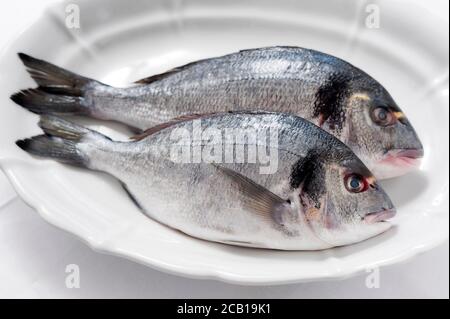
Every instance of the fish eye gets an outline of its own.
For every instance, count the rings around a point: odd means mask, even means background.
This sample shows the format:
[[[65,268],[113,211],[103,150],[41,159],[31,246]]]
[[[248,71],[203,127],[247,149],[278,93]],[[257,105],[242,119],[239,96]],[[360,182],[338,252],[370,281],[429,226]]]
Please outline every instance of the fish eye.
[[[362,176],[358,174],[351,174],[346,176],[344,182],[345,182],[345,186],[348,191],[354,193],[360,193],[366,191],[368,188],[369,184],[366,179]]]
[[[395,124],[396,120],[396,118],[392,111],[387,108],[388,107],[379,106],[374,108],[371,111],[371,117],[372,121],[378,125],[383,126],[389,126]]]

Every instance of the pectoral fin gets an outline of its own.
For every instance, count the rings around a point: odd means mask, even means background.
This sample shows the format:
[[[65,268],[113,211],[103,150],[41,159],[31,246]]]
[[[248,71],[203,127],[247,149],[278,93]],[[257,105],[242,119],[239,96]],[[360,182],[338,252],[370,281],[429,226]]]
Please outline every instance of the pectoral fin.
[[[283,226],[283,217],[284,215],[292,212],[290,201],[283,199],[269,190],[250,179],[235,171],[215,164],[212,164],[215,168],[232,181],[232,186],[238,188],[239,192],[241,193],[244,205],[250,211],[260,216],[265,219],[276,223]]]

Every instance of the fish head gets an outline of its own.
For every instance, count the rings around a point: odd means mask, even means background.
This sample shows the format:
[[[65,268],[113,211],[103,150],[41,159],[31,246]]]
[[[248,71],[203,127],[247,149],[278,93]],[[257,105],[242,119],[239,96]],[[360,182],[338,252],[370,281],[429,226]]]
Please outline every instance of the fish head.
[[[349,150],[348,159],[342,160],[338,156],[333,160],[322,160],[320,164],[312,167],[313,173],[303,180],[298,189],[298,194],[300,209],[307,224],[317,237],[329,247],[340,246],[356,243],[384,232],[393,226],[388,220],[396,215],[395,207],[389,197],[377,182],[375,178],[363,163]]]
[[[423,146],[414,128],[390,95],[380,84],[373,80],[361,81],[356,84],[352,85],[346,101],[349,111],[348,128],[346,134],[341,139],[355,151],[377,178],[384,179],[402,175],[418,167],[424,154]]]

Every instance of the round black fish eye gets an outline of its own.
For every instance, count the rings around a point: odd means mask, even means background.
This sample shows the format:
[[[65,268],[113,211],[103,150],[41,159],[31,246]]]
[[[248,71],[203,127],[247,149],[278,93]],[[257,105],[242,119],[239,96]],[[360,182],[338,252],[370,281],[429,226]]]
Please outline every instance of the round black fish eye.
[[[360,193],[366,191],[368,188],[369,184],[366,179],[362,176],[357,174],[350,174],[345,177],[345,186],[348,191],[354,193]]]
[[[379,106],[380,107],[376,107],[371,110],[371,117],[372,121],[378,125],[383,126],[389,126],[395,124],[396,120],[396,118],[392,111],[385,107]]]

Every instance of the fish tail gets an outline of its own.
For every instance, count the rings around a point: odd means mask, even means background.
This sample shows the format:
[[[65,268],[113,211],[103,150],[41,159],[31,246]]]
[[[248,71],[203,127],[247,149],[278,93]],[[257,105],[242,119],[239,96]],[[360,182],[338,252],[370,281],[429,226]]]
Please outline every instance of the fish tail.
[[[37,89],[25,90],[10,96],[14,102],[31,111],[38,114],[63,114],[86,115],[90,112],[89,106],[84,96],[88,87],[95,85],[105,85],[93,80],[79,75],[42,60],[37,59],[23,53],[19,53],[19,57],[22,61],[31,76],[39,86]]]
[[[45,61],[37,59],[23,53],[18,53],[19,57],[22,61],[31,76],[42,89],[50,93],[61,94],[65,94],[73,96],[81,96],[83,93],[83,88],[91,82],[95,82],[94,80],[81,76]]]
[[[45,134],[17,141],[15,144],[25,151],[36,156],[46,158],[51,158],[63,163],[70,164],[76,166],[89,168],[89,154],[79,145],[94,142],[97,140],[110,140],[109,138],[97,132],[54,116],[42,116],[38,125],[44,130]]]
[[[41,89],[29,89],[27,90],[23,90],[11,96],[11,98],[15,103],[36,114],[48,114],[61,115],[65,114],[70,115],[89,115],[89,108],[84,106],[84,97],[59,95],[48,93]]]
[[[25,151],[33,155],[46,158],[56,159],[57,161],[75,166],[83,167],[87,167],[86,159],[77,152],[76,143],[59,138],[44,135],[40,135],[17,141],[16,145]]]

